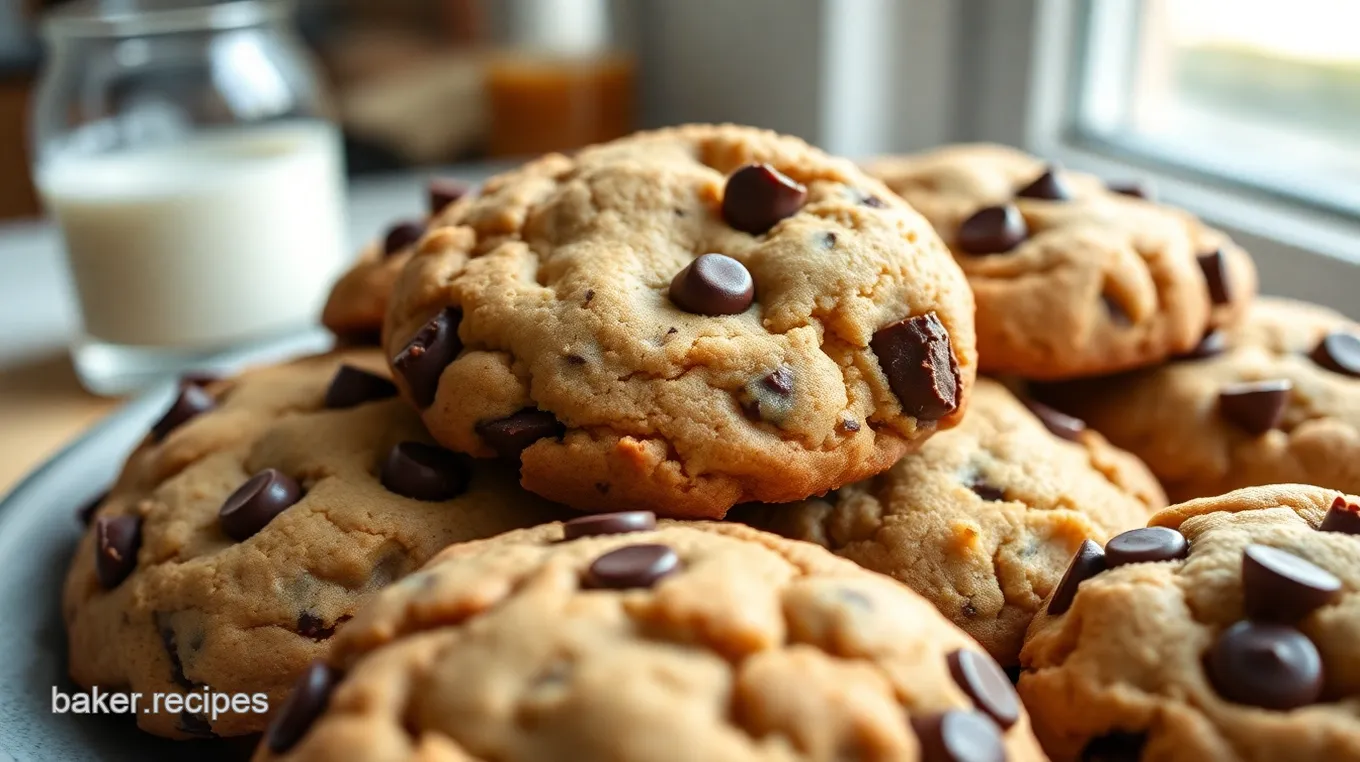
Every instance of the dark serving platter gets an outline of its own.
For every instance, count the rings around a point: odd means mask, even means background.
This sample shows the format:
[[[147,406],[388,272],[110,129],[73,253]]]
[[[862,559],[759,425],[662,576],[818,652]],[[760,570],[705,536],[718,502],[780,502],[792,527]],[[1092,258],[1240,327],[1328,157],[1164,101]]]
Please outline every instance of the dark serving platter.
[[[256,738],[197,741],[169,741],[139,731],[131,715],[54,714],[53,690],[68,694],[81,690],[67,675],[65,634],[60,607],[61,590],[69,560],[83,529],[76,515],[78,509],[103,492],[114,479],[124,459],[172,399],[176,383],[168,381],[132,401],[88,431],[26,477],[0,503],[0,610],[8,613],[0,627],[0,760],[192,760],[196,762],[249,759]],[[329,341],[320,333],[309,333],[220,359],[211,368],[227,370],[324,349]]]

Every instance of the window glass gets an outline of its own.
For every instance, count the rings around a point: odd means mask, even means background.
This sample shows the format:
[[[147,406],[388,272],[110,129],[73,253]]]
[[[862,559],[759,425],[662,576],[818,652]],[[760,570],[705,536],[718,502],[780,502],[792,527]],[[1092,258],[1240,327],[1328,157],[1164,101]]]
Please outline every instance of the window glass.
[[[1123,13],[1101,10],[1102,0],[1089,0],[1090,35],[1086,47],[1086,81],[1079,110],[1082,130],[1152,157],[1342,209],[1360,212],[1360,31],[1360,0],[1145,0],[1125,4]],[[1111,56],[1122,35],[1123,49]]]

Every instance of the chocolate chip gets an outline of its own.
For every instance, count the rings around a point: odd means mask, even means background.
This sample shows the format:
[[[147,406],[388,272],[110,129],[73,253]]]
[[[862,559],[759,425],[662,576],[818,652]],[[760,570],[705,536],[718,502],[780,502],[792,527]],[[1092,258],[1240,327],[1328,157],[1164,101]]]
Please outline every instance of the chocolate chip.
[[[309,666],[295,685],[289,697],[281,709],[271,722],[266,732],[265,741],[269,750],[277,754],[284,754],[299,742],[328,705],[332,693],[340,678],[340,674],[321,661],[316,661]]]
[[[679,557],[670,547],[658,544],[639,544],[619,548],[597,558],[590,566],[585,576],[584,583],[585,588],[610,589],[648,588],[659,580],[677,571],[679,567]]]
[[[1324,683],[1320,656],[1314,644],[1298,630],[1282,624],[1239,621],[1221,633],[1209,651],[1206,661],[1208,675],[1218,693],[1228,701],[1275,710],[1287,710],[1313,703],[1320,697]]]
[[[746,267],[733,258],[720,254],[703,254],[680,271],[672,280],[669,290],[670,300],[679,308],[689,313],[712,316],[738,314],[745,311],[754,300],[754,286],[752,278]]]
[[[137,554],[141,544],[142,518],[134,515],[100,516],[95,523],[96,572],[102,586],[106,589],[114,589],[136,568]]]
[[[437,502],[448,500],[458,496],[466,490],[470,479],[469,469],[466,463],[454,453],[436,446],[417,442],[408,441],[397,444],[391,449],[382,469],[380,479],[384,487],[395,494],[422,501]]]
[[[822,234],[822,244],[826,249],[834,248],[837,242],[837,234],[832,231],[827,231]]]
[[[179,651],[178,640],[173,624],[172,614],[164,612],[156,612],[153,618],[164,650],[170,663],[170,676],[172,681],[186,691],[194,690],[202,686],[187,676],[184,671],[183,661]]]
[[[1012,686],[1017,685],[1023,672],[1022,666],[1017,665],[1013,665],[1004,668],[1005,673]]]
[[[861,430],[861,425],[856,419],[849,417],[843,417],[839,420],[838,425],[839,429],[844,433],[853,433]]]
[[[1354,377],[1360,376],[1360,335],[1346,330],[1337,330],[1329,333],[1323,338],[1310,354],[1311,359],[1319,365],[1332,371]]]
[[[437,214],[469,193],[471,186],[460,180],[449,178],[431,178],[427,184],[427,190],[430,214]]]
[[[741,404],[746,415],[753,420],[758,421],[765,420],[778,423],[785,419],[792,408],[792,395],[794,380],[792,368],[782,366],[744,387],[745,398]]]
[[[940,714],[911,718],[912,726],[920,742],[922,762],[1006,762],[1006,752],[1001,731],[989,718],[979,712],[959,710],[950,710]]]
[[[781,220],[797,213],[806,201],[808,189],[767,164],[750,164],[739,169],[727,178],[721,213],[729,226],[753,235],[763,234]]]
[[[1275,428],[1281,422],[1292,388],[1292,383],[1285,379],[1237,383],[1223,386],[1219,394],[1219,410],[1223,417],[1251,435],[1258,436]]]
[[[1123,195],[1149,200],[1155,200],[1155,193],[1150,185],[1140,181],[1113,181],[1106,184],[1110,191]]]
[[[863,194],[861,198],[860,203],[871,208],[885,208],[886,204],[882,199],[875,195],[869,194]]]
[[[302,489],[295,479],[273,468],[268,468],[251,477],[228,497],[219,510],[219,524],[226,535],[237,541],[244,541],[261,530],[275,517],[301,499]]]
[[[318,642],[326,640],[333,636],[338,626],[351,618],[351,615],[341,615],[333,625],[327,625],[323,619],[309,611],[304,611],[298,617],[296,630],[298,634]]]
[[[1219,329],[1213,329],[1204,335],[1198,344],[1189,351],[1174,358],[1180,360],[1193,360],[1202,359],[1218,355],[1227,350],[1227,334]]]
[[[350,408],[366,402],[393,397],[397,394],[397,388],[393,382],[384,377],[350,365],[341,365],[325,393],[324,406],[330,409]]]
[[[763,386],[771,392],[783,395],[787,395],[791,393],[793,389],[793,370],[785,366],[781,366],[764,377],[761,382]]]
[[[577,354],[567,354],[565,358],[568,364],[578,366],[586,364],[587,360],[583,357]]]
[[[1063,614],[1070,608],[1078,591],[1079,584],[1105,571],[1106,565],[1104,553],[1099,545],[1088,538],[1081,544],[1057,586],[1047,609],[1047,613],[1054,616]]]
[[[592,289],[588,289],[585,294],[584,302],[587,306],[592,301],[595,295],[595,291]]]
[[[898,399],[905,413],[922,421],[935,421],[955,411],[958,407],[959,368],[952,351],[949,334],[934,312],[914,317],[884,327],[874,334],[870,344],[894,394]]]
[[[984,500],[991,501],[1001,501],[1005,500],[1005,493],[1004,489],[990,485],[980,480],[974,480],[969,486],[972,491]]]
[[[162,440],[172,431],[195,417],[217,407],[214,398],[200,387],[195,385],[181,385],[177,397],[166,412],[152,427],[153,437],[157,440]]]
[[[440,377],[445,369],[461,353],[462,345],[457,333],[462,312],[451,307],[441,312],[424,325],[393,360],[393,367],[405,380],[415,403],[423,409],[431,405],[436,395]]]
[[[986,713],[1004,730],[1015,724],[1020,716],[1020,703],[1010,680],[992,658],[972,650],[960,649],[950,653],[946,658],[952,677],[959,686],[973,701],[976,707]]]
[[[1139,762],[1146,743],[1146,735],[1142,733],[1112,732],[1093,739],[1084,747],[1080,757],[1081,762]]]
[[[321,618],[310,612],[304,611],[299,616],[297,621],[296,630],[300,635],[317,640],[325,638],[318,638],[317,634],[326,630],[325,623]],[[326,635],[333,634],[333,629]]]
[[[426,228],[424,223],[416,221],[404,221],[396,223],[389,228],[384,237],[384,256],[391,256],[404,250],[415,243],[424,235]]]
[[[500,457],[511,460],[519,458],[524,449],[541,439],[552,437],[557,438],[561,437],[565,431],[565,426],[555,418],[552,413],[534,408],[527,408],[505,418],[477,423],[474,430]]]
[[[1005,253],[1015,248],[1028,237],[1028,227],[1018,208],[1012,204],[982,208],[960,224],[956,238],[957,247],[966,254],[981,255]]]
[[[1341,582],[1336,576],[1306,560],[1280,549],[1260,544],[1249,544],[1243,551],[1242,571],[1244,608],[1248,617],[1258,620],[1268,620],[1289,623],[1298,621],[1316,609],[1334,602],[1341,592]]]
[[[1360,535],[1360,505],[1348,502],[1344,497],[1338,496],[1334,500],[1319,527],[1319,531],[1326,531],[1354,535]]]
[[[110,491],[105,490],[80,506],[76,513],[78,521],[84,526],[89,526],[99,506],[108,498]]]
[[[1057,201],[1065,201],[1072,199],[1072,194],[1067,184],[1061,176],[1059,167],[1051,165],[1033,181],[1017,192],[1018,197]]]
[[[653,530],[656,526],[656,515],[649,511],[629,511],[578,517],[563,523],[564,540],[570,540],[590,536],[619,534]]]
[[[1051,433],[1063,439],[1075,442],[1080,442],[1082,432],[1086,431],[1086,424],[1082,420],[1064,413],[1048,405],[1030,398],[1023,398],[1022,401],[1025,405]]]
[[[1222,248],[1210,252],[1198,255],[1197,260],[1206,282],[1212,303],[1216,305],[1230,304],[1232,296],[1228,277],[1226,257]]]
[[[209,720],[186,709],[181,711],[178,716],[177,727],[180,731],[192,737],[202,739],[212,739],[218,737],[213,731]]]
[[[1128,564],[1158,562],[1181,559],[1188,555],[1189,545],[1184,536],[1175,530],[1164,527],[1148,527],[1130,530],[1117,535],[1107,542],[1104,549],[1106,569],[1111,569]]]

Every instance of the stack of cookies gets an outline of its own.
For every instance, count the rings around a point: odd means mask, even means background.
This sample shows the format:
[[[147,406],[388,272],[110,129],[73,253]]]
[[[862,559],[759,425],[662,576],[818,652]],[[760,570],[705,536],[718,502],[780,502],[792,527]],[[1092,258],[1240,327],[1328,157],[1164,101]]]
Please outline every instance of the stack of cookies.
[[[144,730],[176,738],[263,734],[257,760],[919,760],[927,762],[1148,759],[1360,759],[1360,538],[1360,471],[1348,454],[1360,445],[1360,328],[1324,309],[1255,298],[1255,272],[1245,252],[1188,214],[998,146],[962,146],[859,168],[791,138],[745,127],[691,125],[531,161],[472,190],[432,184],[428,217],[394,225],[336,286],[323,317],[343,348],[230,379],[188,379],[91,519],[64,590],[73,677],[83,685],[148,692],[263,694],[272,710],[139,714]],[[1318,484],[1245,489],[1284,480]]]

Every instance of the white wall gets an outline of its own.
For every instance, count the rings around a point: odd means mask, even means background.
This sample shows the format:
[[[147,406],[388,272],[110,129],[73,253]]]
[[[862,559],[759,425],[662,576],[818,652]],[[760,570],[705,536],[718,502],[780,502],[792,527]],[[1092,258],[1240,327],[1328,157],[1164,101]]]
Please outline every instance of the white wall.
[[[730,121],[762,126],[814,140],[819,138],[820,100],[820,6],[827,0],[649,0],[640,7],[639,53],[643,71],[642,102],[644,123],[653,126],[693,121],[717,122]]]
[[[642,95],[644,124],[654,126],[689,121],[732,121],[766,127],[803,137],[837,154],[861,156],[920,148],[948,140],[956,119],[955,66],[959,4],[954,0],[649,0],[639,5],[639,51],[643,70]]]

